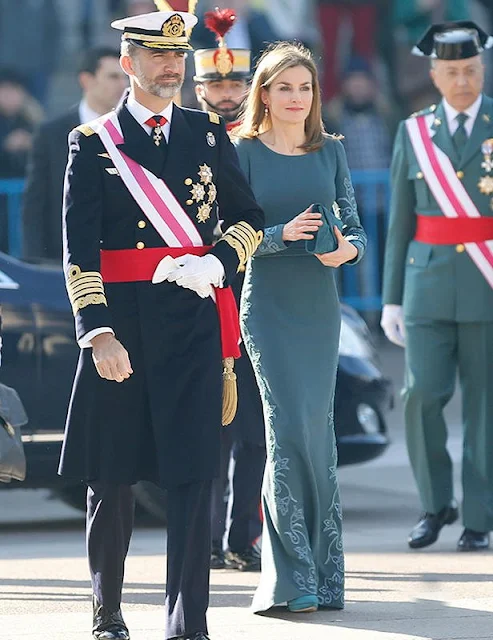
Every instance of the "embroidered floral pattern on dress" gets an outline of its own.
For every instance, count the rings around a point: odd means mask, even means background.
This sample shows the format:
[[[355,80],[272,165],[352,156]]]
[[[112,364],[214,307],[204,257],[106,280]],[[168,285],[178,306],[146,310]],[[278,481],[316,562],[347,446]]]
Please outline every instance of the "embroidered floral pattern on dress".
[[[306,571],[303,573],[298,570],[293,572],[293,580],[300,591],[317,595],[321,606],[332,606],[340,608],[344,603],[344,562],[341,525],[342,512],[340,502],[338,489],[334,492],[331,503],[328,508],[328,516],[323,522],[322,532],[326,537],[327,553],[324,565],[332,565],[334,569],[332,575],[324,577],[322,585],[318,584],[317,574],[303,511],[297,500],[293,495],[288,482],[290,459],[281,455],[281,447],[276,443],[273,430],[269,429],[268,448],[268,455],[272,461],[275,503],[282,517],[289,518],[289,528],[283,532],[289,539],[299,560],[306,564]],[[334,451],[328,473],[331,480],[336,484],[337,453]],[[329,414],[329,425],[333,429],[333,414]]]
[[[359,225],[359,219],[357,210],[357,206],[354,189],[350,179],[348,177],[344,178],[345,197],[340,197],[336,200],[341,210],[341,217],[343,220],[345,226]]]
[[[266,228],[264,231],[264,237],[256,252],[257,255],[275,253],[286,249],[286,246],[282,240],[282,229],[284,225],[278,225]]]

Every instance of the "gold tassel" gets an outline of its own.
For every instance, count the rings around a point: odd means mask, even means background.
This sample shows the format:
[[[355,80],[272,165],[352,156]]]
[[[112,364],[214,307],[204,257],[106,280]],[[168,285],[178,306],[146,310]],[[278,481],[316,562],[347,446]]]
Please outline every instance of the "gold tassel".
[[[222,425],[225,426],[229,425],[233,420],[236,414],[238,401],[237,386],[237,377],[234,371],[234,357],[228,357],[223,360],[223,393],[222,416]]]

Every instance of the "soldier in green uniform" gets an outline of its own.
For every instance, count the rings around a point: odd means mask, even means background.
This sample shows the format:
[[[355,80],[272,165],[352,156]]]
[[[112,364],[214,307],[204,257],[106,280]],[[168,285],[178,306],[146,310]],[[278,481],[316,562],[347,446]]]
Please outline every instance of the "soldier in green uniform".
[[[396,138],[391,170],[392,200],[385,259],[382,326],[389,340],[406,348],[405,413],[407,446],[424,513],[409,535],[408,543],[411,548],[425,547],[435,542],[442,527],[456,521],[459,514],[453,491],[452,463],[446,447],[447,431],[443,410],[453,394],[458,371],[463,397],[463,530],[457,550],[470,551],[489,548],[489,532],[493,527],[493,293],[493,100],[483,94],[484,68],[480,53],[493,45],[493,39],[472,22],[458,22],[432,26],[414,49],[414,54],[430,56],[432,63],[431,78],[443,97],[442,101],[402,122]]]

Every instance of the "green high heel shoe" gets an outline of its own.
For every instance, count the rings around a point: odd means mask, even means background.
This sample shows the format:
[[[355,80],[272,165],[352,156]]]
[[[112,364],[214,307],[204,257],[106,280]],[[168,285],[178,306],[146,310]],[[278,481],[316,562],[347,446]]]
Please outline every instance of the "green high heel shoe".
[[[307,595],[298,597],[287,602],[287,607],[290,612],[299,613],[303,612],[306,613],[310,612],[314,612],[318,610],[318,600],[317,596],[313,595]]]

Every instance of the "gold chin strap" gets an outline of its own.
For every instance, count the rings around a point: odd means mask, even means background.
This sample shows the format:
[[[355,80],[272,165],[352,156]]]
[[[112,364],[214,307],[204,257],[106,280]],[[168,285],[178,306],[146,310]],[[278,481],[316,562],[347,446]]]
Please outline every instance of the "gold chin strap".
[[[228,426],[232,422],[236,414],[238,402],[237,383],[237,377],[234,371],[234,357],[228,357],[223,360],[223,392],[222,415],[222,426]]]

